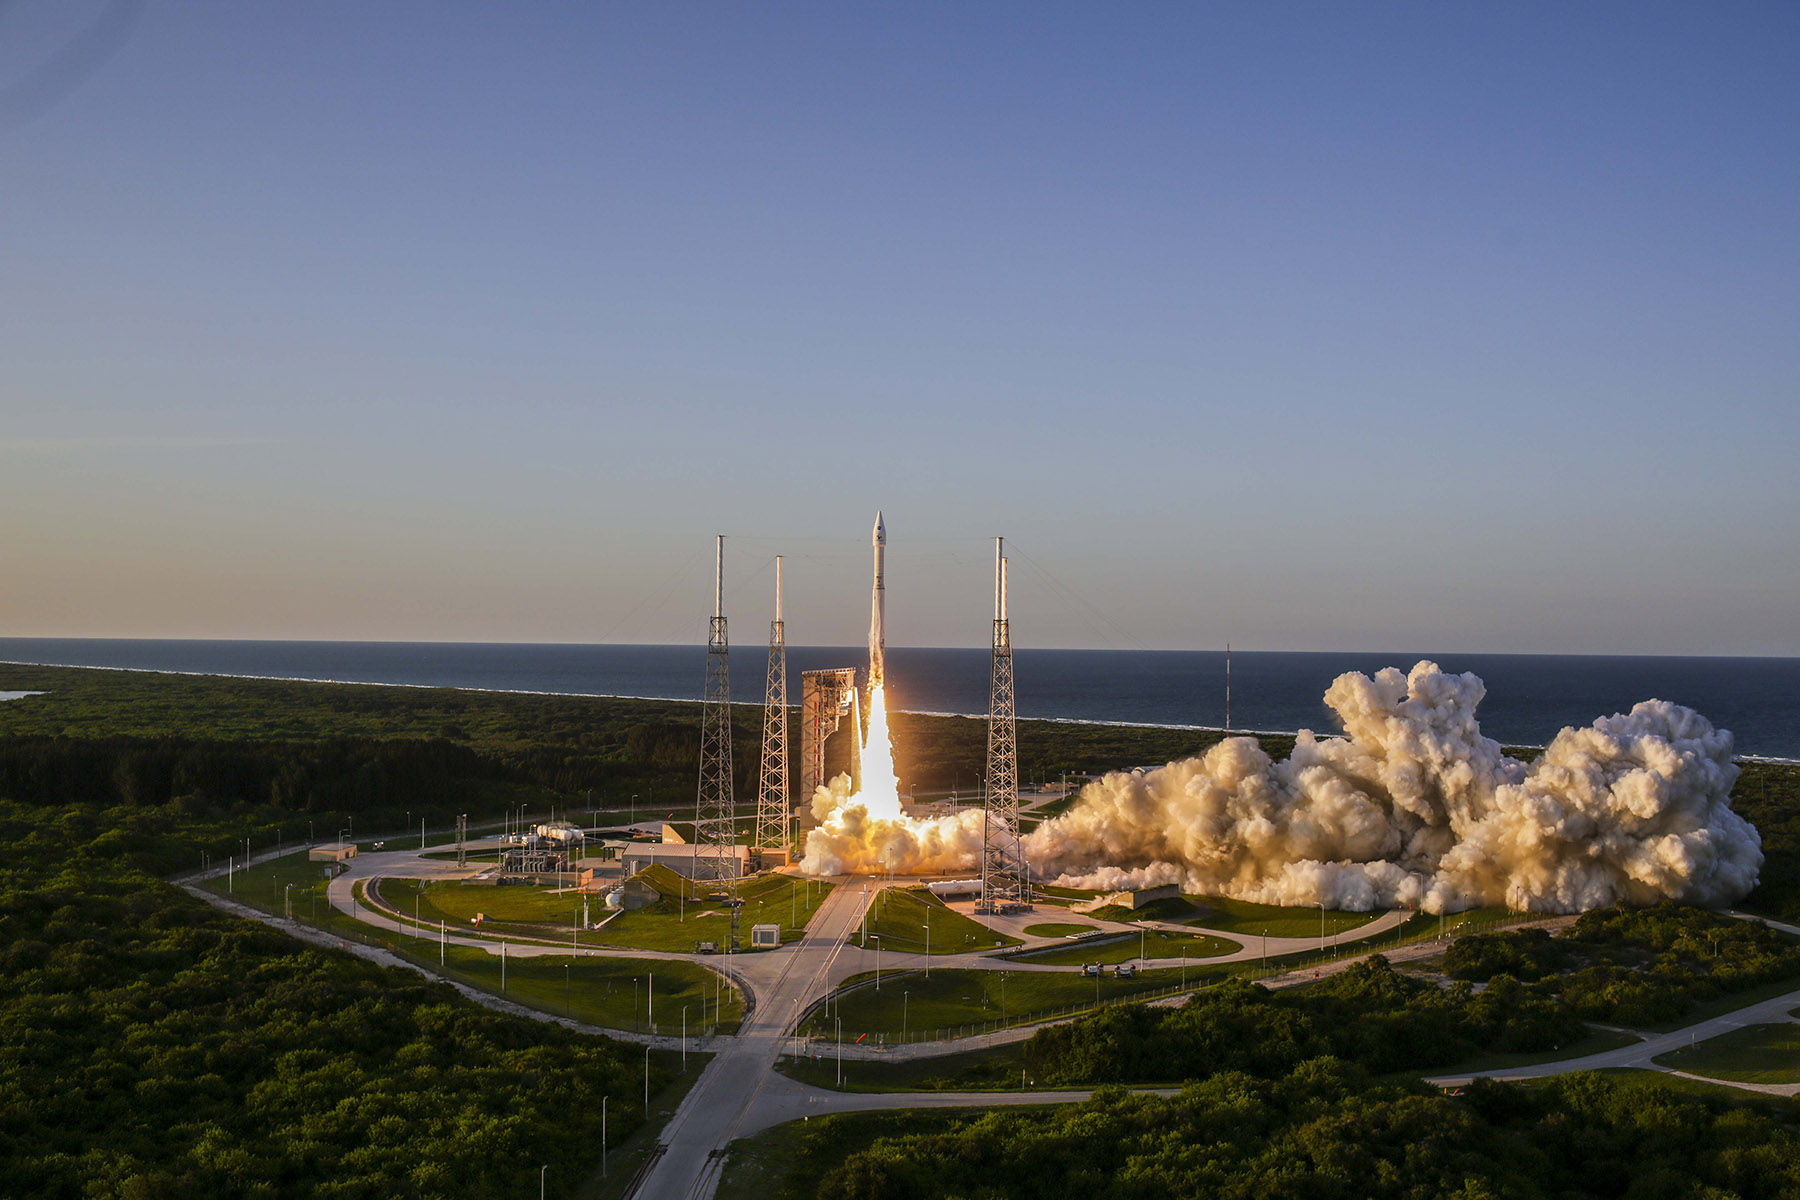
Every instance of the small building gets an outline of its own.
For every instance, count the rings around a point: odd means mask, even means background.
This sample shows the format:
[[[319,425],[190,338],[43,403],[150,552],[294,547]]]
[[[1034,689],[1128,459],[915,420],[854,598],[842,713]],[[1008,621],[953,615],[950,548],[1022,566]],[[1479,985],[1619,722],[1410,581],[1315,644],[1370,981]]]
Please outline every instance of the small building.
[[[1177,899],[1179,895],[1179,885],[1169,884],[1121,893],[1118,902],[1135,911],[1141,909],[1154,902],[1166,899]]]
[[[349,843],[314,845],[308,851],[308,861],[331,863],[344,863],[358,854],[356,845]]]
[[[712,878],[720,876],[715,859],[726,858],[724,875],[738,877],[748,874],[749,849],[743,846],[705,847],[680,843],[645,843],[625,842],[618,845],[619,858],[623,862],[625,875],[635,875],[653,865],[662,865],[688,878]],[[696,870],[697,863],[706,870]]]
[[[653,887],[640,878],[628,879],[608,892],[605,899],[606,906],[610,909],[629,911],[655,904],[662,897]]]
[[[777,924],[757,924],[752,927],[751,934],[751,944],[753,949],[763,949],[778,948],[781,943],[781,927]]]

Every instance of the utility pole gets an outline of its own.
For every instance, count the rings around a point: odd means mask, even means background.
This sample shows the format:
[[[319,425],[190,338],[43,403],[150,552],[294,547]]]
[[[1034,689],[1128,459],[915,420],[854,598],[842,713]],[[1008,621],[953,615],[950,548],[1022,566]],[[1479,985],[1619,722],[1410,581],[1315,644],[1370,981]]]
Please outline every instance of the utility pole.
[[[719,881],[731,898],[736,896],[738,869],[736,854],[735,813],[727,623],[723,608],[723,535],[718,535],[716,544],[714,613],[710,619],[695,828],[694,877]],[[732,907],[732,944],[738,932],[738,909]],[[736,947],[728,942],[728,952]]]
[[[775,616],[771,624],[756,828],[753,846],[766,851],[778,847],[790,852],[792,846],[787,727],[787,664],[782,606],[783,593],[782,556],[776,557],[776,593]]]
[[[1029,904],[1028,878],[1018,817],[1018,779],[1013,662],[1007,602],[1007,567],[1002,538],[995,538],[995,583],[990,702],[981,897],[976,906],[977,913],[996,914],[1005,908]]]

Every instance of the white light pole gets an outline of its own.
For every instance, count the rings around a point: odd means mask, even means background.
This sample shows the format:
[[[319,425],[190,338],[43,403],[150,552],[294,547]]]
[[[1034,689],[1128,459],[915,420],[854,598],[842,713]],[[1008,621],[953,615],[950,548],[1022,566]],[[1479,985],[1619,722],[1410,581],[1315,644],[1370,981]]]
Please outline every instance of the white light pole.
[[[540,1200],[544,1200],[545,1196],[545,1178],[547,1173],[548,1165],[543,1165],[540,1170]]]
[[[649,1107],[650,1061],[650,1046],[646,1045],[645,1049],[644,1066],[644,1114],[646,1121],[648,1118]]]
[[[836,1086],[841,1089],[842,1083],[842,1051],[843,1045],[842,1038],[841,1017],[834,1019],[836,1048],[837,1048],[837,1063]]]
[[[606,1179],[607,1167],[607,1105],[609,1097],[603,1095],[602,1114],[602,1178]]]
[[[879,992],[880,982],[880,962],[881,940],[879,935],[874,935],[872,939],[876,942],[875,949],[875,990]]]

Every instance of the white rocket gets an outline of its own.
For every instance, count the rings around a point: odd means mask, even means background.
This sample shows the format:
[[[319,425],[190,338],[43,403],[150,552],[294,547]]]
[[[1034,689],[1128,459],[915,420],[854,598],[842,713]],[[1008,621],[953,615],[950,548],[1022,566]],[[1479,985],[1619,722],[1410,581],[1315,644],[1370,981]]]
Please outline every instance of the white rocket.
[[[869,637],[869,681],[871,688],[883,686],[885,675],[885,643],[884,620],[885,591],[884,584],[884,560],[886,533],[881,514],[879,510],[872,534],[873,556],[873,586],[871,623]]]

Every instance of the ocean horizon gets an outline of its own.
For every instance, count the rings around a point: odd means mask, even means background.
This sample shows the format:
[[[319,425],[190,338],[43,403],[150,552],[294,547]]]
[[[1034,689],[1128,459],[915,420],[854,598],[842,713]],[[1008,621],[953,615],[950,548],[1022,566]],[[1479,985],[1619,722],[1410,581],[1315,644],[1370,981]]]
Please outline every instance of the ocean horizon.
[[[1426,658],[1453,672],[1473,672],[1488,686],[1478,714],[1484,734],[1509,745],[1542,746],[1564,726],[1585,725],[1651,698],[1687,705],[1734,734],[1740,755],[1800,760],[1800,658],[1236,651],[1231,654],[1231,729],[1246,732],[1340,731],[1321,697],[1331,681],[1346,671],[1406,670]],[[241,677],[686,701],[699,700],[704,680],[706,647],[581,644],[0,638],[0,662]],[[1226,727],[1224,651],[1061,650],[1016,648],[1017,714],[1023,718],[1203,729]],[[987,649],[888,647],[888,689],[894,708],[913,712],[979,716],[986,713],[990,653]],[[798,703],[800,671],[866,665],[866,647],[789,647],[790,703]],[[751,642],[733,652],[732,693],[738,703],[761,704],[765,685],[767,646]]]

